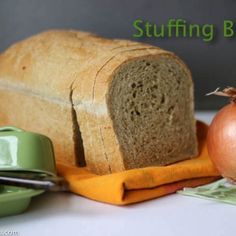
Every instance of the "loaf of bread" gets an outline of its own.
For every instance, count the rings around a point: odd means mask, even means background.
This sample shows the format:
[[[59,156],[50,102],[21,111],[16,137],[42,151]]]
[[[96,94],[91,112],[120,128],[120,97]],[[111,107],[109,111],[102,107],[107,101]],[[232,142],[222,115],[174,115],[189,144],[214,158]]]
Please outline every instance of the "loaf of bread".
[[[28,130],[42,133],[50,137],[54,144],[56,159],[75,165],[86,166],[96,173],[103,174],[121,171],[128,169],[159,165],[164,165],[197,156],[197,146],[193,102],[193,85],[190,72],[184,63],[172,53],[150,45],[124,40],[115,40],[105,39],[92,34],[76,31],[58,31],[44,32],[13,45],[0,55],[0,125],[13,125]]]

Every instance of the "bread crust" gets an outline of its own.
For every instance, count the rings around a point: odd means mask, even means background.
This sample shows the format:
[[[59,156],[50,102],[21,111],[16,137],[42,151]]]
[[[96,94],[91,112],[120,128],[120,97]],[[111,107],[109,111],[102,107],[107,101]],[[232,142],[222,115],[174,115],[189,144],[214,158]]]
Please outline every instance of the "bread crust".
[[[103,174],[125,170],[122,156],[110,116],[107,108],[106,95],[109,88],[109,83],[122,64],[137,58],[148,57],[156,57],[163,55],[174,58],[186,71],[191,79],[190,72],[184,63],[172,53],[150,45],[124,40],[115,40],[105,39],[89,33],[74,31],[53,30],[41,33],[13,45],[0,55],[0,97],[1,103],[0,108],[1,114],[0,125],[15,125],[25,129],[43,133],[51,138],[55,147],[56,158],[76,165],[79,157],[75,156],[74,143],[74,128],[71,113],[74,108],[82,136],[85,157],[88,167],[98,174]]]

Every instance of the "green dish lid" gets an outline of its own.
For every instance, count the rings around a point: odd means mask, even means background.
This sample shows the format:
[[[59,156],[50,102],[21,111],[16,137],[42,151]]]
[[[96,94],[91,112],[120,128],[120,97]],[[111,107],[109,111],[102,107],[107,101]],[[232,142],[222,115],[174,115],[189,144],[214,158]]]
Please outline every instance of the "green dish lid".
[[[21,129],[12,126],[0,128],[0,171],[23,171],[38,172],[45,173],[51,175],[56,175],[56,168],[54,154],[53,145],[51,141],[48,137],[41,134],[30,132],[25,131]]]

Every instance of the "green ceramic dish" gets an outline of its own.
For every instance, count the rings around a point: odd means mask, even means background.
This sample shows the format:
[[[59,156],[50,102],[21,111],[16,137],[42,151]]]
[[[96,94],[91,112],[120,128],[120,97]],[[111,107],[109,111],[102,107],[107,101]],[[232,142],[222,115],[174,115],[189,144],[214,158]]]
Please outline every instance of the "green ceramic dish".
[[[52,176],[56,175],[56,168],[52,141],[47,137],[43,135],[37,133],[27,132],[21,129],[14,127],[2,127],[0,130],[0,171],[4,171],[19,172],[23,171],[26,172],[38,172]],[[36,190],[27,188],[8,186],[4,185],[0,185],[0,217],[18,214],[26,210],[30,203],[32,197],[40,194],[44,192],[44,190]]]
[[[5,186],[1,185],[0,188],[0,217],[8,216],[13,215],[19,214],[25,211],[28,207],[31,201],[31,197],[38,195],[44,192],[44,190],[36,190],[24,188],[9,186]]]

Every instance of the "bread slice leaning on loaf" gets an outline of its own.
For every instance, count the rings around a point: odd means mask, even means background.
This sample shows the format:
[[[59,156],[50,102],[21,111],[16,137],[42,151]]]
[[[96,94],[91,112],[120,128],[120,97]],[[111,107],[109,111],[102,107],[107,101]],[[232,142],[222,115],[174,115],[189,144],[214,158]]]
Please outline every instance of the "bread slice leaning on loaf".
[[[103,174],[121,171],[128,169],[158,165],[164,165],[197,156],[197,145],[193,103],[193,84],[189,70],[183,62],[172,53],[153,46],[124,40],[114,40],[106,39],[87,33],[76,31],[48,31],[19,42],[13,45],[0,55],[0,125],[13,125],[49,136],[53,142],[57,159],[74,165],[87,166],[96,173]]]

